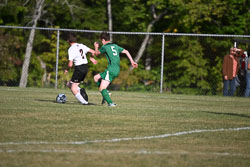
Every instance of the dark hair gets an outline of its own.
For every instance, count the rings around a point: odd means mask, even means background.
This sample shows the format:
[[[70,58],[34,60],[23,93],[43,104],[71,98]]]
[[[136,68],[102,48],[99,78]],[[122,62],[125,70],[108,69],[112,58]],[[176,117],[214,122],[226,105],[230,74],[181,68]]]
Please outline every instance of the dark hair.
[[[101,41],[103,38],[105,41],[109,41],[110,39],[110,34],[106,33],[108,32],[103,32],[100,36]]]
[[[68,42],[72,43],[75,42],[76,42],[77,39],[75,34],[71,33],[68,35],[68,40],[67,38]]]

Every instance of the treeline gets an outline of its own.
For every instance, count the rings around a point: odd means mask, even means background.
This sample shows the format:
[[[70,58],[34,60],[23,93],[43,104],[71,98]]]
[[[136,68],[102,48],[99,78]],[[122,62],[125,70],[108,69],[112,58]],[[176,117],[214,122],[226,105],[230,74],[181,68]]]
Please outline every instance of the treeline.
[[[109,21],[112,19],[112,31],[141,32],[193,33],[200,34],[217,34],[248,35],[250,26],[250,1],[246,0],[152,0],[116,0],[111,2],[111,11],[107,9],[108,0],[90,0],[86,1],[78,0],[45,0],[43,6],[40,17],[37,23],[36,27],[46,27],[91,30],[109,30]],[[233,44],[233,38],[194,37],[180,36],[176,37],[166,36],[165,43],[164,80],[164,90],[179,93],[192,90],[199,94],[216,94],[222,90],[222,84],[221,67],[223,56],[228,53]],[[131,72],[129,76],[127,75],[129,70],[128,62],[122,61],[122,69],[120,77],[115,81],[112,87],[114,89],[139,90],[145,90],[158,91],[160,80],[161,46],[161,37],[140,35],[136,36],[128,35],[113,35],[113,41],[117,43],[131,51],[133,56],[139,63],[139,69]],[[18,86],[21,78],[22,68],[26,51],[27,42],[30,34],[30,30],[16,29],[8,29],[0,28],[0,85]],[[56,50],[57,32],[37,30],[35,35],[29,68],[27,86],[52,87],[55,82],[55,56]],[[0,3],[0,25],[27,26],[33,26],[32,18],[36,11],[36,1],[28,0],[6,0]],[[67,32],[60,32],[59,87],[64,87],[66,82],[69,78],[63,75],[63,70],[66,66],[67,62],[67,53],[68,45],[65,39]],[[90,64],[90,72],[85,82],[88,87],[95,87],[92,76],[103,69],[106,65],[105,58],[99,58],[99,63],[96,67]],[[84,43],[91,47],[93,46],[93,42],[98,39],[98,34],[77,33],[80,42]],[[246,50],[248,49],[248,45],[243,43],[238,46]],[[112,18],[107,16],[109,11],[112,12]]]

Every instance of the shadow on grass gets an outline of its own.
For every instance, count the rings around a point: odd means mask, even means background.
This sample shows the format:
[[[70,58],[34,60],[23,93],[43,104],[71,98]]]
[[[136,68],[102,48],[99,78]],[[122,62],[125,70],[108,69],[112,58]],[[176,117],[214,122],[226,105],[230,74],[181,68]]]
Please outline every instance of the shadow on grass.
[[[206,111],[202,111],[210,114],[224,115],[233,116],[246,118],[250,118],[250,116],[243,114],[227,113],[223,113],[215,112]]]
[[[57,103],[55,100],[50,100],[40,99],[36,99],[36,101],[45,102]],[[71,102],[67,102],[63,104],[81,104],[80,102],[72,101]],[[87,105],[97,105],[97,104],[89,102]],[[57,104],[62,104],[62,103],[59,103]]]

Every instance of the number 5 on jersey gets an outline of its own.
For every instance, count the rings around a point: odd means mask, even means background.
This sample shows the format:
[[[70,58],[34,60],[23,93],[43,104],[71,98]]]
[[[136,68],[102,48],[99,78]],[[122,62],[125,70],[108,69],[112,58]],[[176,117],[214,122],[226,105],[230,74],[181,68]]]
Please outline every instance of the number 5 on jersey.
[[[117,51],[115,50],[115,46],[111,46],[111,50],[112,50],[114,56],[117,56]]]

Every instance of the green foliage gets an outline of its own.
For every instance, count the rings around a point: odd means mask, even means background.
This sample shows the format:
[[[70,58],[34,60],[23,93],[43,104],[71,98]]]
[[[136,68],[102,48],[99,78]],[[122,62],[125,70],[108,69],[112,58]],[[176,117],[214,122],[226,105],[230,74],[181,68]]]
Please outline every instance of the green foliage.
[[[141,64],[139,64],[139,68],[134,71],[134,74],[137,79],[137,82],[133,83],[134,85],[127,89],[132,90],[140,90],[155,91],[159,91],[160,75],[160,68],[149,70],[145,70],[145,67]]]
[[[249,34],[248,29],[249,31],[250,23],[249,21],[250,13],[246,11],[249,11],[250,1],[246,0],[227,0],[226,3],[226,8],[229,9],[231,9],[225,11],[223,16],[220,21],[221,21],[220,25],[221,29],[219,32],[220,33],[231,34],[240,34],[244,35],[245,34]]]
[[[148,19],[150,16],[147,11],[148,10],[144,0],[129,1],[125,0],[121,0],[117,1],[112,1],[113,5],[112,11],[113,15],[113,19],[115,23],[114,26],[114,30],[117,31],[128,31],[126,30],[135,31],[146,31],[146,30]]]
[[[59,0],[60,1],[49,0],[48,5],[46,5],[44,10],[48,11],[41,17],[44,18],[49,21],[41,24],[45,24],[54,25],[61,27],[66,28],[88,29],[101,30],[107,29],[107,25],[105,24],[106,18],[106,9],[104,5],[102,4],[107,2],[103,0],[101,1],[94,0],[85,2],[80,0],[73,0],[68,2],[68,5],[65,1]]]
[[[217,94],[217,92],[222,92],[223,86],[222,87],[223,83],[222,77],[223,79],[222,72],[222,67],[223,59],[220,58],[222,57],[216,57],[215,62],[215,67],[214,65],[211,69],[210,76],[213,76],[209,78],[211,82],[209,82],[211,89],[212,87],[212,92],[210,93],[215,94]]]
[[[29,71],[28,82],[28,86],[39,87],[41,87],[43,82],[42,81],[43,73],[43,69],[41,67],[40,62],[36,55],[33,52],[32,54],[32,58],[31,56]]]
[[[0,30],[0,39],[1,37],[0,44],[0,83],[4,85],[7,85],[14,86],[18,85],[19,81],[22,62],[22,59],[24,48],[23,42],[24,38],[17,35],[20,34],[21,30],[17,30],[12,33],[10,33],[6,30]]]
[[[172,88],[181,87],[199,87],[202,91],[205,90],[209,89],[209,86],[207,81],[205,81],[205,77],[208,75],[208,71],[207,62],[203,57],[203,53],[202,48],[199,42],[200,41],[194,40],[189,40],[191,39],[184,37],[179,38],[176,42],[181,43],[181,45],[178,50],[176,50],[172,53],[169,54],[172,56],[167,58],[173,60],[166,65],[167,76],[167,80],[169,80],[169,83]]]
[[[135,0],[131,1],[123,0],[112,0],[113,31],[140,31],[144,32],[150,23],[154,20],[155,16],[159,16],[163,11],[167,11],[166,15],[152,27],[152,32],[168,32],[222,34],[249,34],[250,18],[249,8],[250,4],[249,0],[163,0]],[[221,74],[221,65],[223,57],[232,45],[232,39],[225,38],[221,39],[205,38],[188,39],[188,38],[175,39],[166,41],[165,48],[164,90],[178,90],[178,92],[190,92],[190,89],[199,89],[194,93],[201,94],[216,94],[221,91],[222,87]],[[65,1],[63,0],[46,0],[41,18],[38,23],[37,27],[47,27],[66,28],[90,30],[108,30],[106,11],[106,0],[90,0],[86,1],[76,0]],[[129,72],[129,62],[125,59],[121,61],[121,72],[118,78],[113,82],[113,89],[131,90],[159,90],[160,76],[160,66],[161,56],[159,56],[159,51],[161,47],[161,41],[157,39],[147,46],[145,53],[139,62],[139,68]],[[55,82],[55,75],[57,32],[37,30],[34,43],[30,67],[29,82],[29,86],[36,86],[47,87],[54,86]],[[28,37],[29,30],[11,29],[0,29],[0,35],[1,39],[0,44],[0,80],[1,84],[8,84],[18,85],[23,60]],[[0,8],[0,25],[11,25],[30,26],[32,15],[34,11],[35,1],[14,0],[1,3]],[[65,77],[63,71],[67,65],[67,50],[69,46],[64,38],[64,32],[61,32],[60,37],[59,62],[58,81],[59,87],[65,87],[66,81],[70,79],[72,71]],[[138,51],[140,45],[143,40],[144,36],[115,36],[115,34],[113,39],[130,51],[134,57]],[[98,65],[89,64],[89,73],[84,83],[89,87],[96,88],[93,78],[94,75],[102,71],[107,67],[106,57],[98,57]],[[93,42],[99,40],[99,34],[77,33],[78,40],[93,49]],[[149,55],[152,60],[151,70],[147,71],[144,66],[145,60]],[[248,45],[241,45],[242,48],[249,49]],[[40,64],[46,64],[45,68]]]
[[[0,8],[0,23],[6,25],[18,25],[23,23],[25,19],[25,15],[29,14],[28,13],[28,8],[20,5],[19,2],[14,2],[13,1],[9,3],[8,4],[7,6],[1,5]],[[18,5],[16,4],[18,3]]]
[[[208,28],[210,31],[212,26],[212,24],[217,21],[215,20],[221,19],[223,15],[227,9],[223,0],[214,0],[210,1],[206,0],[205,1],[195,0],[184,0],[185,5],[182,6],[184,7],[183,12],[185,13],[182,21],[182,25],[183,23],[186,29],[187,27],[189,32],[200,33]]]
[[[49,38],[44,38],[41,40],[42,44],[42,45],[46,46],[46,50],[42,52],[41,56],[41,60],[46,64],[46,68],[44,69],[44,73],[48,76],[45,84],[48,85],[56,84],[55,83],[56,70],[56,66],[57,40],[57,31],[53,31],[50,35]],[[59,45],[60,45],[59,49],[58,70],[60,71],[58,74],[58,80],[59,84],[63,87],[63,83],[65,83],[64,78],[65,80],[65,77],[62,71],[64,71],[67,67],[68,61],[68,57],[67,52],[69,45],[66,41],[62,40],[61,39]]]

